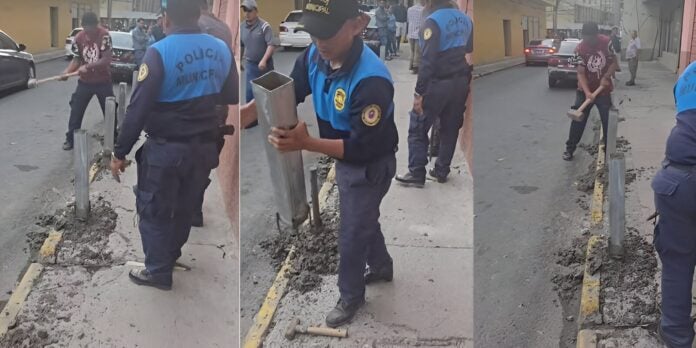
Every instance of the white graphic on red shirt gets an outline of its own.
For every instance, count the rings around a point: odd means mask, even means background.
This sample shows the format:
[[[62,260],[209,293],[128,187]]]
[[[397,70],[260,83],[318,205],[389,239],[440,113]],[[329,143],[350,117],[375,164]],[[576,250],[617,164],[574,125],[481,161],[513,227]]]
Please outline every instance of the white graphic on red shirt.
[[[603,52],[600,51],[595,54],[589,56],[586,65],[586,67],[589,73],[596,73],[598,80],[602,76],[602,72],[606,65],[607,59]]]
[[[86,45],[83,49],[82,56],[84,62],[88,64],[97,62],[99,59],[99,48],[97,44],[95,43],[94,43]]]

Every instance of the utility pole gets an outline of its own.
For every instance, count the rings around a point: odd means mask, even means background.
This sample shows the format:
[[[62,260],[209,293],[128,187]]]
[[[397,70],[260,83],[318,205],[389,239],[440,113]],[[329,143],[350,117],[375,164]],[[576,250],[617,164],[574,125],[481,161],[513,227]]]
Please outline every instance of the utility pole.
[[[555,5],[553,11],[553,31],[554,35],[555,35],[557,31],[558,19],[558,11],[560,4],[562,0],[555,0]]]
[[[113,3],[112,5],[112,0],[107,0],[107,24],[110,29],[112,25],[111,20],[112,22],[112,9]]]

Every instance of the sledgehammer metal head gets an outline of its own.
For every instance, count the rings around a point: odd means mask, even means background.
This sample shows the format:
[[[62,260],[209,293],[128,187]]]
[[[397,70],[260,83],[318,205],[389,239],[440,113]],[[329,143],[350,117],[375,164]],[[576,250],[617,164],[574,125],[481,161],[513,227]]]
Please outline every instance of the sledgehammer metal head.
[[[296,333],[309,334],[313,335],[343,338],[347,337],[347,331],[343,329],[335,329],[323,327],[304,327],[300,326],[300,321],[298,318],[294,318],[290,323],[287,328],[284,335],[286,339],[291,340],[295,338]]]
[[[567,112],[567,116],[573,120],[577,122],[582,122],[584,118],[584,112],[581,110],[571,109]]]

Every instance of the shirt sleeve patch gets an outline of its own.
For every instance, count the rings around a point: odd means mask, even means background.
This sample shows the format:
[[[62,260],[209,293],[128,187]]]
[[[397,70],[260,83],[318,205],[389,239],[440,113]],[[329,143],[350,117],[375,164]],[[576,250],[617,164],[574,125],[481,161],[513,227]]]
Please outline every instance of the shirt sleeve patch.
[[[146,63],[142,63],[139,69],[137,80],[139,82],[141,82],[146,79],[149,73],[149,69]]]
[[[429,40],[431,38],[432,34],[432,30],[430,28],[426,28],[423,33],[424,40]]]
[[[373,104],[364,108],[362,112],[362,120],[365,125],[371,127],[377,125],[381,119],[382,113],[381,109],[377,104]]]
[[[343,111],[343,110],[345,106],[346,93],[342,88],[338,88],[335,93],[334,98],[335,109],[338,111]]]

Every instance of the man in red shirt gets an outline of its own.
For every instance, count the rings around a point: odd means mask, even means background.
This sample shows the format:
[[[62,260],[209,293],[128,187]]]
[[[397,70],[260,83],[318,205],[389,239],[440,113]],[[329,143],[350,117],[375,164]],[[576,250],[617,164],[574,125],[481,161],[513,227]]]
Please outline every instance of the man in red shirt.
[[[98,19],[96,13],[88,12],[82,16],[82,25],[84,29],[73,39],[72,50],[73,58],[70,64],[63,73],[62,81],[67,80],[67,74],[77,71],[79,72],[79,79],[77,87],[70,101],[71,110],[66,140],[63,146],[63,150],[71,150],[73,146],[73,132],[81,127],[85,111],[93,96],[97,95],[101,108],[104,113],[106,97],[114,96],[110,68],[112,53],[112,42],[108,31],[98,25]]]
[[[569,138],[566,143],[566,150],[563,155],[563,159],[567,161],[572,160],[574,152],[583,134],[590,111],[593,106],[597,107],[601,119],[605,145],[607,136],[607,126],[610,109],[612,105],[611,94],[613,89],[612,77],[618,66],[618,61],[612,47],[610,38],[604,35],[600,35],[597,23],[590,22],[583,24],[582,33],[583,39],[576,49],[576,53],[580,60],[577,69],[578,87],[574,109],[578,108],[588,99],[593,99],[592,95],[601,85],[605,88],[584,111],[584,118],[582,122],[572,121],[570,127]]]

